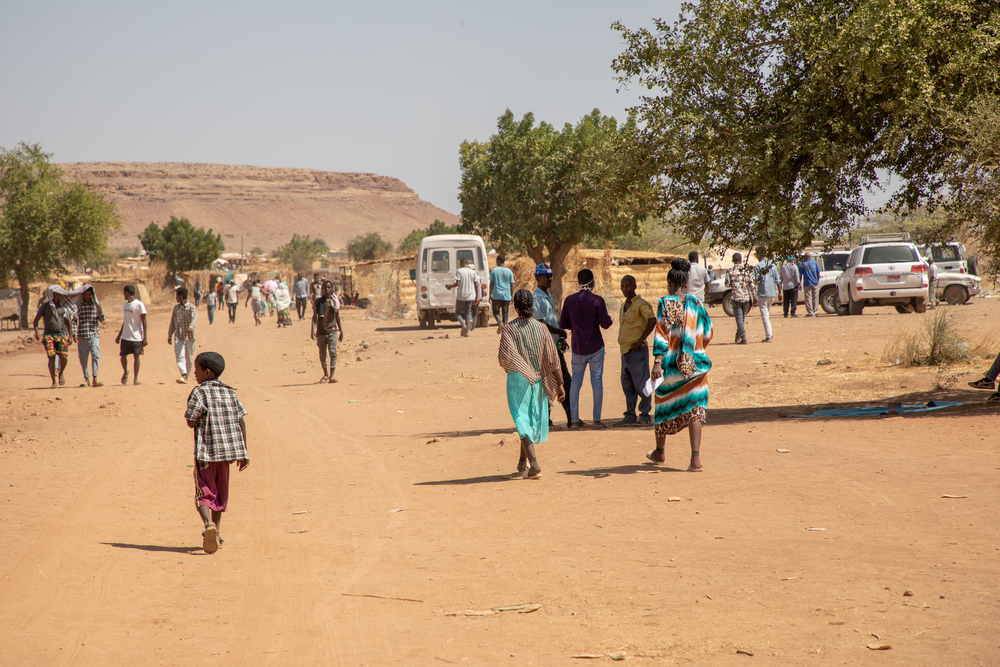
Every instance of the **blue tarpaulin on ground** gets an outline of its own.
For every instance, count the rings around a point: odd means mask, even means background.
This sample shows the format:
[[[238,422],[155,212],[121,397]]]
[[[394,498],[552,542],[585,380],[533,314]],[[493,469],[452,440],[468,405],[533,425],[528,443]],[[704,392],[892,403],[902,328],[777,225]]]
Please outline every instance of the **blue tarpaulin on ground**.
[[[868,406],[849,408],[822,409],[808,415],[786,415],[790,417],[797,417],[801,418],[812,417],[837,417],[860,416],[875,416],[888,415],[890,410],[894,410],[898,413],[903,415],[907,414],[925,412],[964,404],[959,402],[932,401],[926,404],[908,404],[897,407],[883,406]]]

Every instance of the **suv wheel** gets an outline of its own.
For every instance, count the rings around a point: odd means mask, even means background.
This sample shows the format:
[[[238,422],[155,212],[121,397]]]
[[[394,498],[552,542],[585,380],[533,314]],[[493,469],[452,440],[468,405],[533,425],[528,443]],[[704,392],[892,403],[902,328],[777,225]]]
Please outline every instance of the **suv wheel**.
[[[831,315],[836,313],[836,287],[826,287],[819,296],[819,303],[824,312]]]
[[[864,307],[862,303],[858,301],[852,299],[849,293],[848,298],[849,300],[847,306],[849,314],[853,316],[863,314]]]
[[[912,305],[908,303],[904,304],[898,302],[895,306],[896,311],[901,314],[912,314],[914,311]]]
[[[951,285],[946,287],[943,295],[946,302],[951,305],[963,305],[968,299],[968,295],[964,287],[957,285]]]
[[[914,297],[913,302],[913,308],[916,313],[925,313],[927,309],[927,303],[925,298],[920,298]]]
[[[722,306],[723,310],[727,316],[731,317],[735,317],[735,314],[731,298],[731,291],[725,294],[722,301]]]
[[[834,293],[834,305],[835,311],[838,316],[845,316],[849,314],[847,306],[842,303],[839,296],[839,292],[835,290]]]

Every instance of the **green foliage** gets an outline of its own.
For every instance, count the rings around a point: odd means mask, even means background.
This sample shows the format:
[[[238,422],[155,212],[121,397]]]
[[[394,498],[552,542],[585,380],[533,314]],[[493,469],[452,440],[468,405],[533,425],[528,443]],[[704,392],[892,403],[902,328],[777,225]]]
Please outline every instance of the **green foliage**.
[[[892,204],[913,210],[948,184],[944,168],[963,140],[954,121],[978,94],[998,90],[1000,75],[1000,5],[972,0],[820,0],[808,3],[788,3],[777,0],[705,0],[696,5],[688,3],[674,25],[658,19],[653,30],[631,30],[615,23],[628,46],[613,64],[622,85],[634,81],[651,92],[636,109],[644,125],[633,162],[664,183],[658,204],[676,214],[678,226],[692,239],[710,238],[714,244],[736,247],[762,246],[782,255],[806,246],[818,235],[838,243],[865,212],[864,192],[878,187],[887,173],[903,183]]]
[[[308,236],[301,236],[294,233],[292,240],[287,244],[277,249],[274,255],[281,261],[292,265],[295,271],[311,271],[314,261],[320,259],[328,253],[329,249],[325,241],[321,239],[312,239]]]
[[[453,234],[459,233],[459,226],[450,226],[438,219],[436,219],[426,230],[416,229],[410,232],[399,244],[399,253],[406,255],[411,254],[417,251],[420,243],[425,237],[438,235]]]
[[[44,152],[40,145],[21,142],[14,149],[0,149],[0,282],[6,282],[12,274],[20,286],[22,297],[21,326],[27,326],[28,286],[32,280],[44,277],[55,271],[66,271],[65,262],[83,262],[106,252],[108,235],[120,227],[121,222],[113,201],[89,190],[85,184],[65,181],[59,168],[51,162],[51,154]]]
[[[136,257],[140,256],[141,248],[137,246],[128,246],[111,249],[112,256],[116,259],[122,259],[130,257]]]
[[[194,228],[188,219],[172,217],[162,230],[153,222],[138,236],[151,260],[166,262],[168,271],[172,273],[208,269],[225,248],[220,235],[213,235],[212,229]]]
[[[526,250],[535,262],[550,261],[555,272],[554,290],[559,297],[565,257],[582,238],[605,239],[637,231],[655,203],[655,190],[648,176],[635,171],[629,164],[629,147],[636,144],[637,130],[632,117],[621,126],[595,109],[575,126],[566,123],[560,132],[545,121],[536,126],[531,112],[517,122],[509,110],[498,119],[498,132],[485,142],[462,142],[460,152],[462,175],[459,199],[462,205],[462,231],[480,234],[501,251]]]
[[[251,255],[254,255],[259,256],[265,254],[264,250],[259,246],[254,246],[250,251]]]
[[[348,242],[347,247],[348,256],[355,261],[367,261],[382,258],[392,253],[393,249],[393,243],[385,240],[376,232],[371,232],[367,234],[355,237]]]

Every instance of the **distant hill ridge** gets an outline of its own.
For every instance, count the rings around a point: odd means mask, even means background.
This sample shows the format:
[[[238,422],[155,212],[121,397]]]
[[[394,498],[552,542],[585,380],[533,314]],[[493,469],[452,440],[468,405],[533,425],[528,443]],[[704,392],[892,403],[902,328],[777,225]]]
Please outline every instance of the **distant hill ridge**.
[[[89,182],[95,189],[115,200],[125,220],[124,228],[109,240],[111,247],[138,246],[137,235],[153,221],[163,227],[172,215],[187,218],[197,227],[211,228],[222,235],[227,251],[239,251],[241,234],[245,250],[258,246],[269,252],[291,239],[293,233],[324,239],[331,247],[344,247],[349,238],[375,230],[394,243],[415,228],[427,227],[437,218],[450,225],[458,224],[459,218],[425,201],[398,179],[377,174],[328,172],[308,169],[185,163],[92,162],[59,164],[69,179]]]

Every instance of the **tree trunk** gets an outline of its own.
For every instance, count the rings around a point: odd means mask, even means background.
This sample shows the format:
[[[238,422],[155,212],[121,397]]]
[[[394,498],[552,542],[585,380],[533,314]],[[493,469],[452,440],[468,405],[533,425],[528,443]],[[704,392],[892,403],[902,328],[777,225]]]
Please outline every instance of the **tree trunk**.
[[[567,272],[566,259],[576,243],[569,242],[547,245],[550,252],[549,258],[551,266],[554,272],[552,285],[550,289],[557,312],[561,314],[563,287],[563,279]]]
[[[20,274],[16,274],[20,291],[21,300],[19,312],[19,328],[23,330],[28,328],[28,318],[30,294],[28,280],[24,279]]]

